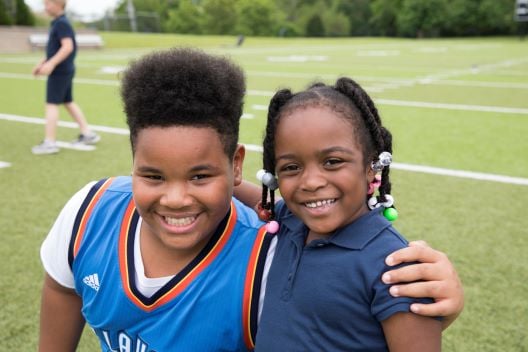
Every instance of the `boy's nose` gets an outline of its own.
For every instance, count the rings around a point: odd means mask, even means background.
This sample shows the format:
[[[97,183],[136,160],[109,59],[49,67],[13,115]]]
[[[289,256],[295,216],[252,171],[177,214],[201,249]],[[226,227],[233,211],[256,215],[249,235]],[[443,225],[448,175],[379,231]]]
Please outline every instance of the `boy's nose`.
[[[164,191],[160,199],[160,204],[167,207],[176,209],[181,208],[189,204],[189,196],[188,192],[187,185],[180,183],[171,183],[166,186]]]

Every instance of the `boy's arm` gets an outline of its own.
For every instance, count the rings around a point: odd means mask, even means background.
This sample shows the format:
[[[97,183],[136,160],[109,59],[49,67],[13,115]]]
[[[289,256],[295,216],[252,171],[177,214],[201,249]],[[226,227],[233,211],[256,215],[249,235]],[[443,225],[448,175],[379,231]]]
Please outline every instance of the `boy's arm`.
[[[39,352],[66,352],[75,351],[81,336],[85,322],[81,312],[82,303],[80,298],[74,290],[62,286],[46,274],[43,286],[40,317],[40,325]]]
[[[48,75],[52,73],[56,66],[66,59],[74,50],[74,46],[73,39],[69,37],[61,38],[61,46],[57,53],[47,60],[41,64],[36,67],[33,71],[35,75]]]
[[[381,322],[389,350],[392,352],[432,352],[441,351],[441,330],[442,332],[441,322],[432,318],[420,316],[413,313],[407,313],[401,312],[393,315],[387,319]]]
[[[402,263],[418,262],[398,269],[386,272],[382,277],[383,282],[387,284],[398,284],[391,287],[389,292],[394,296],[423,297],[429,297],[434,299],[435,303],[429,304],[423,304],[415,303],[411,305],[411,309],[414,313],[426,316],[443,316],[442,328],[446,329],[458,316],[462,312],[464,305],[464,295],[461,282],[453,265],[445,254],[430,247],[423,241],[410,242],[409,247],[398,250],[388,256],[386,260],[387,265],[392,266]]]

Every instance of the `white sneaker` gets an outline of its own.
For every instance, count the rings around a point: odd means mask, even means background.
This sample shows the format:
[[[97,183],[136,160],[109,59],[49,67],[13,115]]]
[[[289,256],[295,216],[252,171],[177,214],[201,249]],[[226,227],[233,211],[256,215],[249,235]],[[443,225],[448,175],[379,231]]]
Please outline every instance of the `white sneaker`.
[[[59,148],[56,144],[56,142],[44,141],[42,143],[32,147],[32,153],[36,155],[38,155],[55,154],[59,152]]]
[[[80,134],[76,140],[72,141],[72,144],[78,144],[93,145],[97,143],[101,138],[98,134],[92,131],[88,134]]]

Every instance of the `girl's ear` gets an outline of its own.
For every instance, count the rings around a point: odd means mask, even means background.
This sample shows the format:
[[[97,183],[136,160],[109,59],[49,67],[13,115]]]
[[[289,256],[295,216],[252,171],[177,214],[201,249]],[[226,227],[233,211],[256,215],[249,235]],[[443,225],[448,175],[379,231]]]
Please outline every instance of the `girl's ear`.
[[[371,163],[369,163],[366,168],[366,175],[367,183],[369,183],[369,184],[374,181],[374,180],[376,173],[372,168],[371,165]]]
[[[234,154],[232,164],[233,164],[234,186],[237,186],[241,184],[242,180],[242,173],[243,163],[245,155],[245,148],[242,144],[238,144]]]

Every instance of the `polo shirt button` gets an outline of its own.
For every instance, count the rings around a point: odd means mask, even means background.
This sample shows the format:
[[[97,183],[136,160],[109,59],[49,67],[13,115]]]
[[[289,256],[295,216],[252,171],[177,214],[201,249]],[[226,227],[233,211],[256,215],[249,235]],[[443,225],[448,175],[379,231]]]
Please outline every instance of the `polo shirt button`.
[[[319,243],[318,242],[317,247],[322,247],[326,244],[322,243]]]

